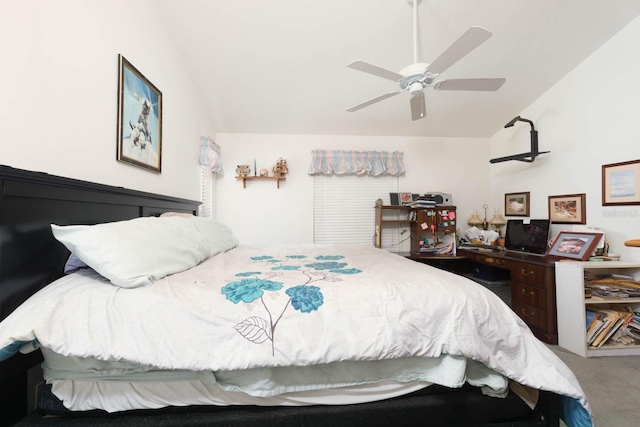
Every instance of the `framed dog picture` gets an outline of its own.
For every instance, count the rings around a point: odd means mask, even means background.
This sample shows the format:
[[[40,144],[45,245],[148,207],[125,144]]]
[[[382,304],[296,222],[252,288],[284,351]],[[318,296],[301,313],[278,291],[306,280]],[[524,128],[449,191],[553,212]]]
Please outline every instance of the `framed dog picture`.
[[[119,54],[118,112],[117,160],[161,174],[162,142],[162,93],[148,80],[128,61]]]

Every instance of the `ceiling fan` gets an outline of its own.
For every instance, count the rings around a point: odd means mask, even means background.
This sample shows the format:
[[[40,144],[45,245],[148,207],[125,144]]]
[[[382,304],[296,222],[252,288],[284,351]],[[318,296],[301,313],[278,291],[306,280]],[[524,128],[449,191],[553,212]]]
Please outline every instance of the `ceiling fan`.
[[[442,80],[434,81],[440,74],[491,37],[492,33],[483,28],[475,26],[470,28],[456,41],[430,64],[420,62],[418,58],[417,39],[417,13],[419,0],[406,0],[413,6],[414,62],[397,73],[360,60],[349,63],[347,67],[394,81],[399,84],[399,89],[381,95],[347,109],[348,112],[353,112],[406,91],[411,95],[410,103],[412,120],[417,120],[426,117],[426,108],[423,88],[430,87],[436,90],[491,91],[497,91],[505,82],[506,78],[475,78]]]

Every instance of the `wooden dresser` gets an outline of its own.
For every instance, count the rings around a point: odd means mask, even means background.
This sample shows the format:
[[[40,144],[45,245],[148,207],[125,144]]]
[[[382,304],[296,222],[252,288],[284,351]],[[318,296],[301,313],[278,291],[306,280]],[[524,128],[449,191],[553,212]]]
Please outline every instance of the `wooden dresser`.
[[[555,280],[555,260],[539,256],[520,254],[515,254],[510,252],[472,249],[461,249],[456,254],[466,257],[471,261],[510,271],[511,293],[511,307],[528,325],[537,338],[549,344],[558,344]]]

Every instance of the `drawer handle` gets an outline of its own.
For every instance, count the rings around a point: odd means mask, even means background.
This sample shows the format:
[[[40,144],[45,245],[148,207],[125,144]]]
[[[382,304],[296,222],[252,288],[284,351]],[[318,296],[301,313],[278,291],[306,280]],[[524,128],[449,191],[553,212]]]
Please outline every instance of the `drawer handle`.
[[[532,297],[534,296],[534,292],[533,291],[529,292],[528,292],[524,289],[523,288],[521,292],[523,296],[528,297]]]
[[[534,316],[534,313],[528,314],[526,313],[525,309],[523,309],[521,310],[523,315],[527,317],[529,317],[529,318]]]
[[[531,270],[528,274],[525,270],[526,269],[522,269],[521,272],[521,273],[524,277],[528,277],[533,276],[534,272],[532,271]]]

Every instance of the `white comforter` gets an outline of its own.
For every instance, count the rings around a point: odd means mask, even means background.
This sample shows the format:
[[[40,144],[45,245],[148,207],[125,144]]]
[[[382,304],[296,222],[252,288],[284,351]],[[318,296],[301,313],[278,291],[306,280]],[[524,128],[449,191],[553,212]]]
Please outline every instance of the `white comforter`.
[[[387,380],[381,360],[428,358],[449,354],[475,360],[521,384],[562,394],[578,401],[579,419],[589,419],[590,407],[573,373],[544,344],[537,340],[518,316],[490,291],[468,279],[390,254],[379,249],[350,245],[299,245],[263,247],[241,246],[218,255],[189,270],[159,280],[151,286],[133,289],[118,288],[91,272],[74,273],[51,284],[26,302],[0,324],[0,354],[9,354],[20,345],[27,349],[34,342],[63,355],[127,362],[155,369],[180,369],[194,371],[212,371],[231,385],[249,393],[267,393],[274,380],[284,393],[290,380],[294,390],[336,386],[333,382],[305,384],[300,373],[321,365],[343,367],[354,361],[371,361],[362,383]],[[246,379],[248,369],[269,383],[267,388]],[[299,366],[300,370],[278,379],[278,367]],[[421,380],[415,370],[406,372],[406,381]],[[442,377],[433,382],[454,386],[457,381]],[[324,371],[320,377],[332,378]]]

